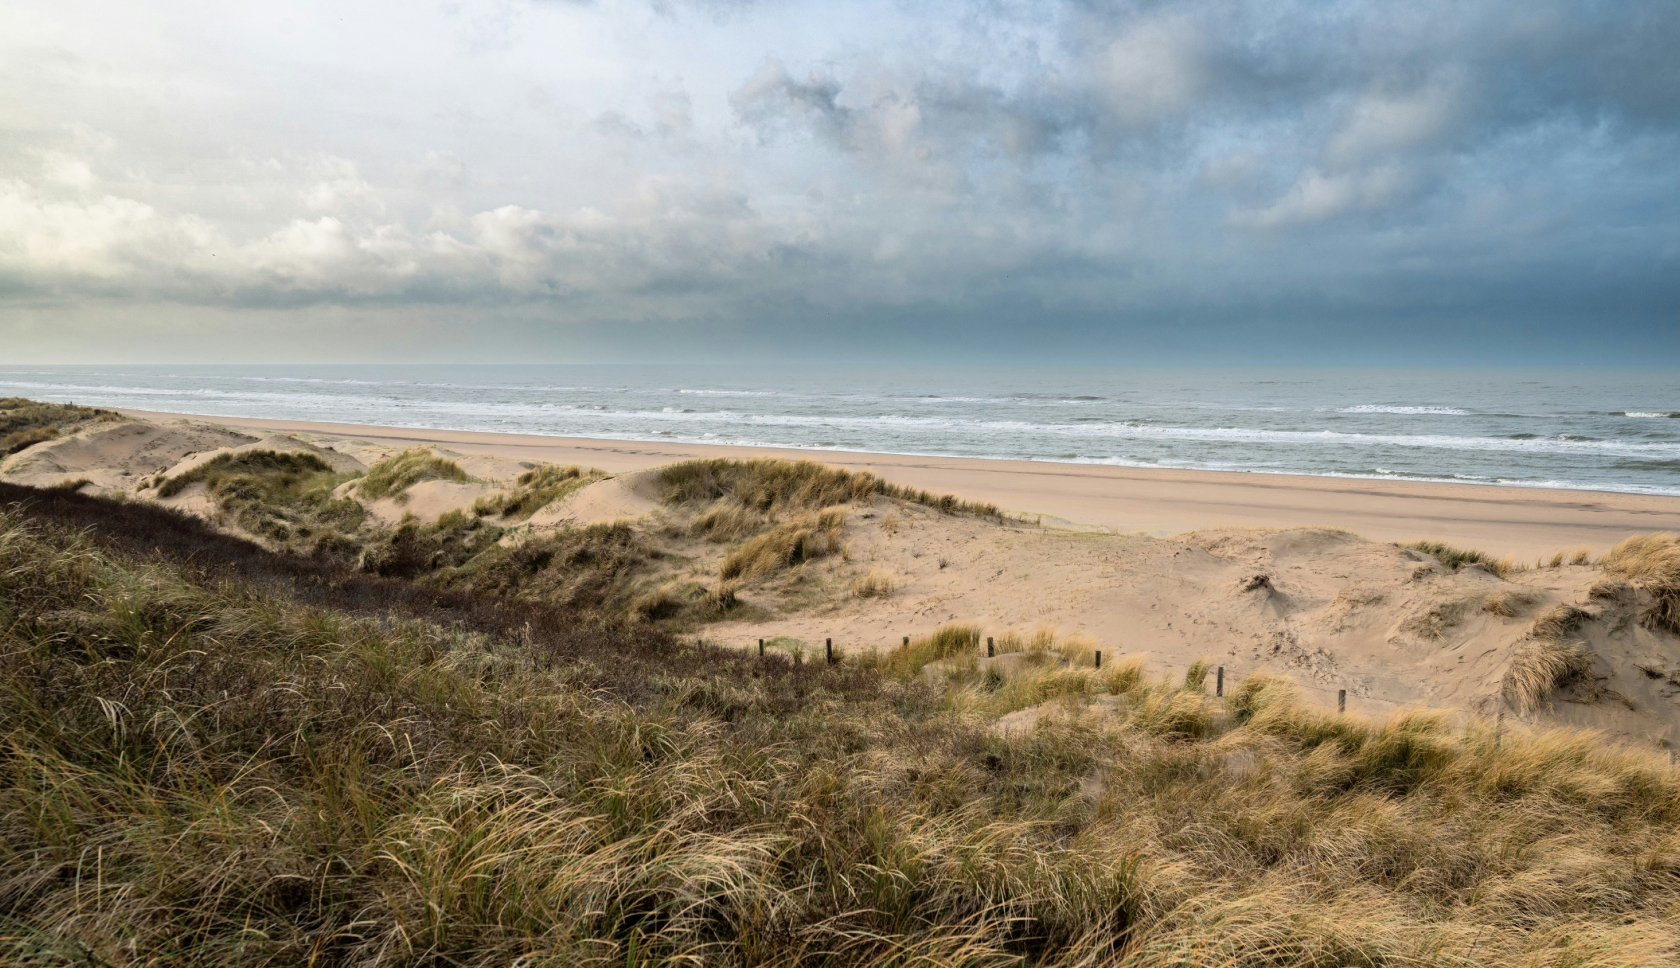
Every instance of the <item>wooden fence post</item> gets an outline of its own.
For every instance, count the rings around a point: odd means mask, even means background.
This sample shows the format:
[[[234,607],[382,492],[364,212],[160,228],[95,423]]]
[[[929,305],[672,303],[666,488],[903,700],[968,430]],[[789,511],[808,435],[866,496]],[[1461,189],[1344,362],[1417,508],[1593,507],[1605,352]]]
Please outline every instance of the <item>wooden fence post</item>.
[[[1346,690],[1342,689],[1338,691],[1338,714],[1345,713],[1346,703]]]
[[[1100,670],[1102,663],[1102,654],[1101,650],[1095,650],[1094,655],[1094,668]]]
[[[1217,668],[1216,681],[1216,697],[1222,697],[1224,690],[1225,671],[1223,666]]]
[[[758,641],[758,651],[761,658],[765,657],[765,639],[761,638]]]
[[[832,642],[832,638],[827,638],[825,641],[826,656],[828,664],[834,664],[834,655]]]
[[[993,637],[987,637],[987,656],[990,658],[995,656],[994,644]]]

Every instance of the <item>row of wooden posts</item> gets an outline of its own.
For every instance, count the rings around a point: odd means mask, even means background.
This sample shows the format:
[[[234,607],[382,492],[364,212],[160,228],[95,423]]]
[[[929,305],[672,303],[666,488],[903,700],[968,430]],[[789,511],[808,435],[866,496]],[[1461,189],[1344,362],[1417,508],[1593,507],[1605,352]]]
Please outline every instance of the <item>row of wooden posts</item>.
[[[1225,684],[1225,667],[1219,665],[1216,672],[1216,696],[1223,697]],[[1502,737],[1504,712],[1500,711],[1497,715],[1494,738],[1495,747],[1499,746]],[[1345,714],[1346,708],[1347,690],[1345,688],[1337,690],[1337,714]],[[827,662],[832,665],[835,661],[832,638],[825,638],[825,651]],[[996,657],[994,637],[986,637],[987,658]],[[1102,664],[1102,650],[1094,650],[1093,665],[1094,669],[1100,669]],[[766,640],[761,637],[758,641],[759,654],[762,659],[766,654]],[[1677,751],[1671,748],[1670,755],[1671,764],[1677,763]],[[909,648],[910,636],[904,636],[902,642],[903,648]]]
[[[1225,667],[1219,666],[1216,673],[1216,696],[1222,697],[1224,693],[1225,677]],[[835,660],[832,638],[825,638],[825,653],[827,662],[832,665]],[[988,659],[996,656],[994,638],[989,636],[986,641]],[[1338,712],[1345,712],[1346,689],[1339,691],[1338,700]],[[1100,669],[1102,665],[1102,650],[1094,650],[1093,668]],[[766,654],[766,640],[761,637],[758,641],[759,656],[763,658]],[[903,636],[902,647],[908,649],[910,642],[910,636]]]

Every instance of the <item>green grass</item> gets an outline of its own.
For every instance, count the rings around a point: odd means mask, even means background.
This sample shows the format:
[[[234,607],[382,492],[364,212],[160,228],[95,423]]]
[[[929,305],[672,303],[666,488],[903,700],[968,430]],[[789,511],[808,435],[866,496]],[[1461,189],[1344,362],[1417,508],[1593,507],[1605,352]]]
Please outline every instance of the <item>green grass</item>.
[[[394,496],[400,501],[404,492],[413,485],[426,480],[444,480],[464,483],[472,480],[458,464],[425,448],[411,448],[383,460],[372,466],[356,487],[358,494],[368,501]]]
[[[1679,777],[1667,767],[1580,733],[1459,728],[1423,712],[1375,722],[1306,706],[1283,681],[1256,676],[1233,684],[1227,699],[1139,674],[1120,683],[1112,711],[1090,711],[1069,691],[1033,726],[1004,735],[962,700],[987,688],[983,680],[946,682],[710,650],[610,622],[585,609],[486,626],[498,611],[442,602],[434,614],[307,605],[349,579],[263,580],[150,551],[144,561],[93,543],[97,532],[28,523],[18,509],[0,511],[0,961],[11,965],[458,966],[540,965],[943,966],[1607,966],[1673,964],[1680,955]],[[934,652],[972,654],[977,634],[952,630]]]
[[[157,496],[170,498],[196,483],[203,483],[210,498],[241,528],[291,550],[352,556],[360,545],[352,535],[363,524],[366,514],[360,504],[349,498],[334,498],[334,489],[354,476],[337,474],[321,457],[304,452],[253,450],[220,455],[190,470],[157,483]]]
[[[35,402],[25,398],[0,398],[0,459],[36,444],[52,440],[75,432],[90,423],[123,419],[116,412],[103,409]]]

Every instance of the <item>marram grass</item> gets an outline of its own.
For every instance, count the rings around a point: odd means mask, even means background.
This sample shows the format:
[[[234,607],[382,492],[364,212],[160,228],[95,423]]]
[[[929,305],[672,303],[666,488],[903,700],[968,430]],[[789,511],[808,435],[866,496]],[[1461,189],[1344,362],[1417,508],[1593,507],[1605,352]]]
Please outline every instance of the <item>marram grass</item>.
[[[1466,730],[1421,712],[1377,722],[1308,707],[1279,679],[1229,681],[1227,698],[1108,656],[1084,688],[1109,704],[1053,703],[1033,727],[1002,734],[979,706],[986,677],[880,674],[859,665],[715,652],[589,616],[507,632],[304,605],[279,580],[247,585],[239,573],[134,559],[15,509],[0,516],[0,962],[12,965],[315,965],[1166,966],[1667,966],[1680,958],[1680,781],[1668,767],[1581,733]],[[944,663],[984,654],[977,630],[957,627],[917,648]]]

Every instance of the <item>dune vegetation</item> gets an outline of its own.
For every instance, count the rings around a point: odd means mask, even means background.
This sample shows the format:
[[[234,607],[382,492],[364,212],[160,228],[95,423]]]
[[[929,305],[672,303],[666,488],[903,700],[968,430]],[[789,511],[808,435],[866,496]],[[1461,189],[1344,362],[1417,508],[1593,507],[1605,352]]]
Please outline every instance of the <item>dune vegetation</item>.
[[[41,403],[23,398],[0,398],[0,459],[37,444],[71,434],[91,423],[122,420],[121,416],[114,411],[66,404]]]
[[[470,477],[456,462],[421,446],[403,451],[373,465],[357,484],[358,495],[370,501],[390,497],[402,502],[408,488],[423,481],[440,480],[462,483],[469,481]]]
[[[7,754],[0,758],[0,959],[10,964],[461,965],[1657,965],[1680,957],[1679,779],[1668,768],[1581,734],[1450,727],[1441,716],[1411,712],[1381,723],[1306,706],[1284,681],[1257,675],[1210,696],[1204,666],[1169,682],[1122,656],[1091,669],[1088,645],[1047,632],[996,642],[988,660],[976,628],[953,626],[892,652],[843,654],[833,666],[799,643],[753,655],[717,650],[588,608],[512,601],[477,591],[431,590],[319,560],[277,555],[158,507],[123,507],[68,492],[40,493],[0,514],[0,729]],[[1032,723],[1001,730],[995,716],[1034,706]]]

